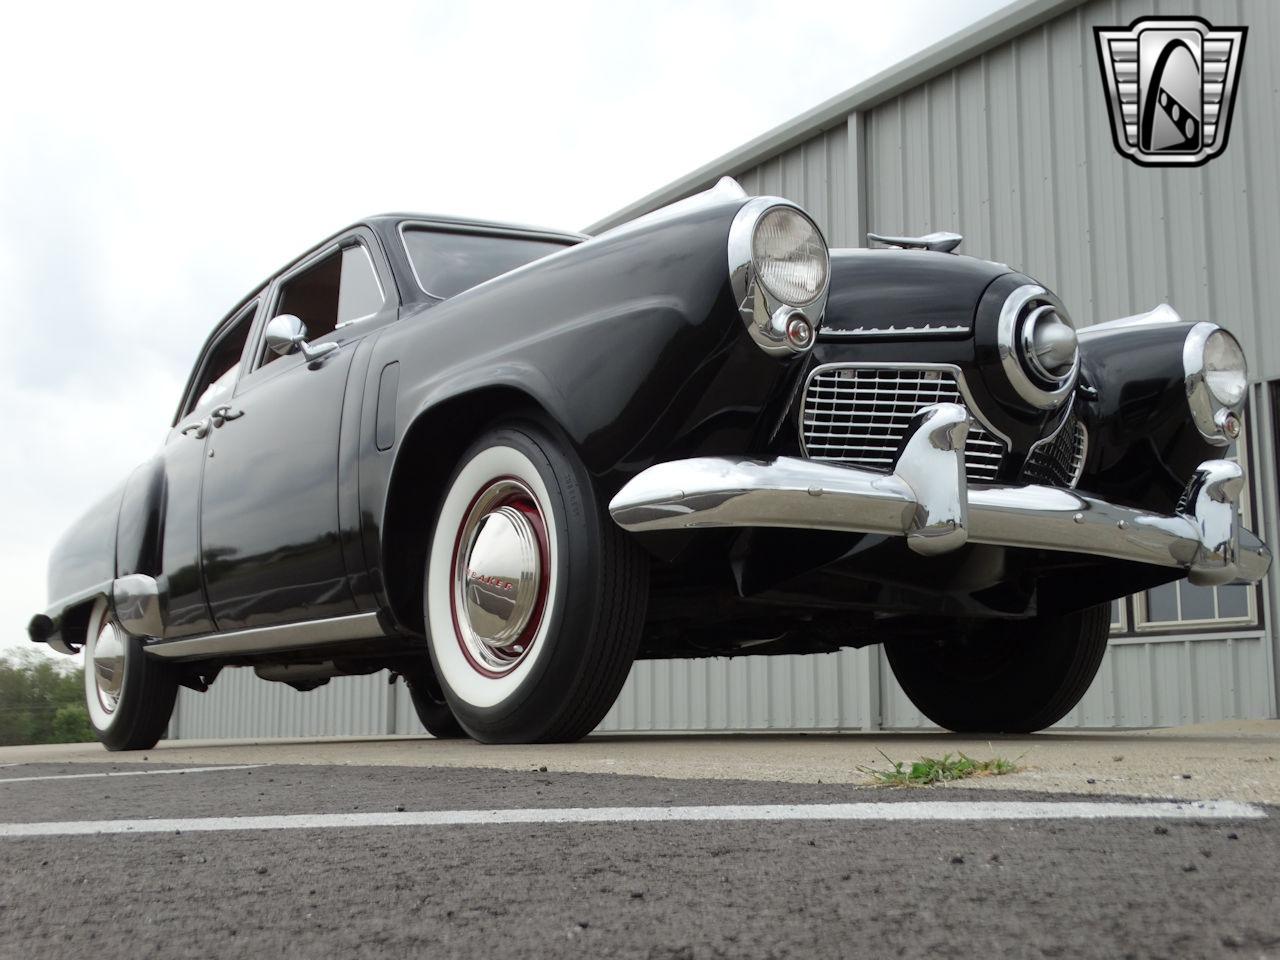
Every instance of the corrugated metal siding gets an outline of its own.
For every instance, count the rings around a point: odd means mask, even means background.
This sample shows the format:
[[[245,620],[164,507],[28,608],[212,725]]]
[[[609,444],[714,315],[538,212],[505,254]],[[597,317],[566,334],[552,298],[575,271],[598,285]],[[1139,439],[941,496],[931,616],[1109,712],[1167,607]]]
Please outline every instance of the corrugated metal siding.
[[[851,649],[837,654],[636,663],[618,701],[598,728],[599,732],[865,729],[873,724],[867,709],[870,668],[879,671],[883,715],[879,725],[886,729],[916,729],[930,726],[900,690],[884,658]],[[1089,694],[1058,726],[1082,728],[1163,726],[1235,718],[1269,717],[1266,638],[1254,635],[1237,639],[1123,641],[1111,645]],[[204,695],[182,690],[172,732],[181,739],[407,734],[424,734],[403,684],[390,687],[385,674],[337,679],[316,691],[300,693],[282,685],[259,680],[249,669],[228,669]]]
[[[1265,305],[1280,301],[1280,272],[1270,268],[1280,241],[1280,181],[1275,172],[1279,130],[1276,57],[1280,55],[1280,4],[1193,1],[1173,4],[1126,1],[1089,3],[869,111],[866,116],[867,223],[881,233],[918,233],[950,228],[966,236],[963,252],[1006,262],[1055,288],[1079,322],[1090,323],[1131,314],[1165,301],[1189,318],[1221,320],[1241,337],[1261,379],[1280,378],[1280,334]],[[1199,15],[1218,24],[1248,24],[1250,31],[1228,150],[1207,165],[1192,169],[1143,169],[1118,155],[1113,146],[1092,32],[1094,26],[1125,24],[1151,13]]]
[[[749,194],[783,196],[800,204],[811,214],[833,247],[859,243],[849,227],[848,215],[852,205],[849,195],[851,188],[850,164],[847,123],[841,123],[818,134],[812,139],[740,175],[737,179]]]
[[[1280,3],[1100,1],[1080,7],[872,109],[854,122],[840,122],[738,176],[748,193],[786,195],[812,212],[834,247],[863,244],[862,229],[904,234],[951,228],[966,235],[963,252],[1008,262],[1055,288],[1080,323],[1111,319],[1169,301],[1189,319],[1214,319],[1227,325],[1245,342],[1256,379],[1280,379],[1280,329],[1270,317],[1280,297],[1280,272],[1272,265],[1280,246],[1280,98]],[[821,656],[638,663],[602,731],[918,727],[926,724],[898,688],[884,659],[874,649]],[[1162,171],[1137,167],[1114,152],[1092,33],[1096,25],[1122,25],[1152,13],[1203,16],[1214,24],[1250,26],[1229,149],[1201,169]],[[1128,639],[1112,644],[1095,685],[1062,725],[1079,727],[1142,726],[1272,715],[1275,665],[1269,638],[1256,635],[1193,640]],[[339,679],[308,695],[259,680],[248,670],[227,670],[207,695],[182,691],[175,730],[182,737],[421,733],[405,689],[388,687],[384,676]],[[1265,464],[1267,489],[1275,489],[1274,453],[1268,441],[1253,462]],[[1276,537],[1273,504],[1262,502],[1256,512]]]

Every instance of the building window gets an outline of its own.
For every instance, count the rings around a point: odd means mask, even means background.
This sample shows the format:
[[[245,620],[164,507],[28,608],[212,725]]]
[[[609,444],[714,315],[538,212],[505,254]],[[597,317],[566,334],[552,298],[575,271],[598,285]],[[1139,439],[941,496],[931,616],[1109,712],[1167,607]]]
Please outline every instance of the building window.
[[[1125,632],[1127,628],[1127,605],[1126,598],[1122,598],[1111,601],[1111,608],[1110,634],[1121,634]]]

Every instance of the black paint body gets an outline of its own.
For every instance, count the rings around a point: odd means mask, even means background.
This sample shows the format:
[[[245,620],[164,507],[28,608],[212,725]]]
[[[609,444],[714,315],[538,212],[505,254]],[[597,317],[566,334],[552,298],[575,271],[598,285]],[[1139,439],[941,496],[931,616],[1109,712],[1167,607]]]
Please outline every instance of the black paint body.
[[[198,440],[182,432],[192,418],[177,420],[163,449],[75,526],[53,552],[48,584],[54,604],[130,573],[147,573],[161,584],[168,639],[376,611],[389,636],[338,648],[339,655],[385,661],[424,653],[421,584],[429,528],[444,479],[482,426],[499,418],[532,417],[550,425],[574,448],[606,499],[653,463],[702,455],[799,455],[799,392],[808,369],[831,361],[946,362],[962,368],[978,409],[1013,440],[1000,481],[1015,483],[1030,445],[1051,430],[1061,413],[1039,414],[1015,400],[994,353],[996,317],[1005,294],[1031,280],[1001,265],[955,255],[895,250],[837,252],[822,337],[809,355],[787,359],[766,356],[747,335],[730,292],[725,241],[740,200],[724,200],[653,216],[593,239],[563,234],[564,250],[441,302],[420,290],[400,238],[401,215],[378,217],[339,233],[281,273],[282,277],[342,243],[361,239],[372,252],[387,301],[381,313],[327,335],[340,348],[311,364],[296,354],[253,370],[279,276],[245,301],[259,304],[231,405],[243,412]],[[757,529],[650,534],[641,539],[654,556],[653,591],[641,656],[799,652],[878,642],[948,617],[1021,617],[1100,602],[1180,575],[1174,571],[1074,555],[970,545],[942,558],[916,557],[900,538]],[[1093,440],[1081,489],[1133,506],[1169,510],[1194,466],[1215,452],[1193,428],[1182,392],[1182,326],[1115,331],[1082,344],[1082,388],[1075,401]],[[942,335],[905,337],[887,328],[928,324],[961,329]],[[879,335],[843,338],[831,334],[853,327],[878,328]],[[436,220],[444,230],[493,228]],[[258,659],[308,659],[305,650]]]

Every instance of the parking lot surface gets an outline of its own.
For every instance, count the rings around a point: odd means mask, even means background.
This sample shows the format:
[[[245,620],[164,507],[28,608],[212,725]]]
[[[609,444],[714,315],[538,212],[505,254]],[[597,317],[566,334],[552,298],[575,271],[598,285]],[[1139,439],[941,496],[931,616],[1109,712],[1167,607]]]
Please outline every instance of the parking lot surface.
[[[494,748],[419,740],[161,746],[145,755],[109,755],[94,747],[5,748],[0,759],[0,957],[488,956],[677,957],[1049,956],[1072,957],[1280,957],[1280,809],[1267,797],[1275,753],[1264,724],[1246,731],[1196,730],[1165,734],[1154,758],[1140,754],[1152,735],[1106,735],[1092,747],[1087,736],[1017,738],[1040,763],[1023,773],[943,788],[889,789],[867,785],[861,737],[617,738],[563,747]],[[1131,757],[1142,781],[1168,790],[1090,791],[1042,787],[1118,755]],[[875,736],[895,760],[968,748],[948,737]],[[1198,754],[1229,761],[1251,781],[1234,797],[1192,763]],[[1012,741],[974,744],[976,754],[1011,756]],[[658,777],[631,771],[660,760],[668,765]],[[849,774],[831,778],[843,742]],[[574,765],[624,769],[624,773],[581,772]]]

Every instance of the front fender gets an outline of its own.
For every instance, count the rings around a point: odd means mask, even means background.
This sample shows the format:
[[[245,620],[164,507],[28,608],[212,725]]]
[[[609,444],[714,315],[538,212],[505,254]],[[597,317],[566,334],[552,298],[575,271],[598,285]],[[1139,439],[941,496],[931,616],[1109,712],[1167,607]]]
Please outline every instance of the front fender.
[[[1224,448],[1209,443],[1198,431],[1189,412],[1182,355],[1184,343],[1193,324],[1175,320],[1106,324],[1080,331],[1081,378],[1097,395],[1079,396],[1077,406],[1089,433],[1089,454],[1079,487],[1124,504],[1171,512],[1199,463],[1221,456]]]

